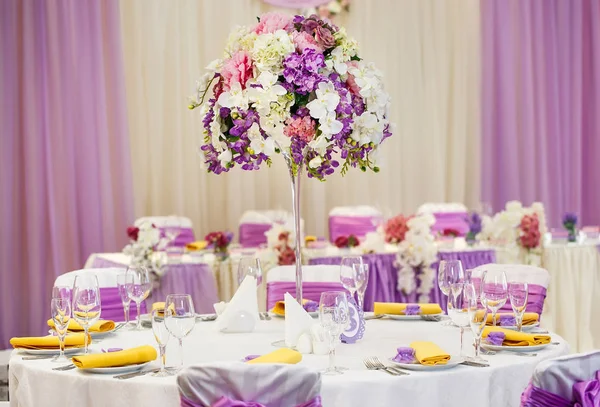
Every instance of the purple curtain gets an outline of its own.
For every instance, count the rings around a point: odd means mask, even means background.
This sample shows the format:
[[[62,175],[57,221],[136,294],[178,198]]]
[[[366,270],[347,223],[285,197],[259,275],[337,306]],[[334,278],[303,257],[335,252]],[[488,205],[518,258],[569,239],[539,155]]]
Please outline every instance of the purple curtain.
[[[42,334],[48,317],[52,284],[57,275],[82,267],[85,259],[92,252],[117,251],[126,243],[125,228],[133,219],[132,181],[127,130],[124,79],[118,1],[114,0],[1,0],[0,6],[0,198],[0,308],[4,311],[0,320],[0,348],[7,347],[10,336]]]
[[[579,214],[583,224],[600,225],[600,104],[600,0],[481,0],[481,13],[483,66],[482,81],[482,149],[482,186],[483,200],[491,203],[495,211],[502,209],[506,201],[516,199],[528,204],[536,200],[545,203],[549,223],[557,227],[564,212],[571,211]]]

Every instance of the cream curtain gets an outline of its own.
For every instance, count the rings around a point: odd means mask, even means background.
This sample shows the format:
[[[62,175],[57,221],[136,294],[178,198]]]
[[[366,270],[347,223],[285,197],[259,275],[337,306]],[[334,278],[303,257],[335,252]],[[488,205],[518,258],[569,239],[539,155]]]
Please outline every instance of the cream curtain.
[[[362,57],[375,63],[386,74],[386,86],[392,97],[392,121],[396,124],[394,136],[384,143],[384,164],[379,174],[365,174],[356,169],[344,178],[336,174],[323,183],[304,178],[302,194],[302,213],[308,233],[326,235],[328,209],[340,205],[370,204],[378,207],[387,217],[400,212],[411,213],[423,202],[460,201],[473,208],[479,202],[479,0],[353,0],[350,12],[336,19],[360,42]],[[201,121],[199,113],[186,110],[187,96],[193,93],[195,82],[210,61],[220,56],[230,29],[236,25],[252,25],[259,14],[274,9],[259,0],[122,0],[121,6],[136,215],[182,214],[191,217],[199,234],[218,229],[236,230],[239,216],[247,209],[290,209],[291,205],[288,175],[282,158],[276,159],[272,168],[254,172],[246,172],[237,168],[218,177],[201,172],[199,152]]]

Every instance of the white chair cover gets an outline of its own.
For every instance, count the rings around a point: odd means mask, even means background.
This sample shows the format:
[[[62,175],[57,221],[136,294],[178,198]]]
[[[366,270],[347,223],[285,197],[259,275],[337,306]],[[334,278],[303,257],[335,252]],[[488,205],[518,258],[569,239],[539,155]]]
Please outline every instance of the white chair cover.
[[[329,282],[340,283],[340,266],[336,265],[303,265],[302,268],[303,282]],[[288,266],[277,266],[268,271],[267,276],[267,282],[295,282],[296,280],[295,273],[296,269],[294,265]]]
[[[227,397],[233,400],[257,402],[270,407],[287,407],[299,405],[320,396],[321,382],[321,374],[299,365],[271,364],[257,365],[239,363],[215,363],[187,367],[178,375],[177,379],[180,395],[195,404],[206,406],[210,406],[223,396]]]
[[[76,276],[79,275],[97,275],[99,286],[101,288],[117,288],[117,275],[125,272],[127,268],[87,268],[68,272],[57,277],[54,284],[56,286],[67,286],[72,287]]]
[[[487,264],[476,267],[472,271],[472,278],[481,278],[484,270],[501,270],[505,271],[508,281],[523,282],[540,286],[547,289],[550,282],[550,275],[547,270],[536,266],[516,264]]]
[[[330,210],[329,216],[353,216],[368,217],[366,216],[375,217],[381,217],[382,215],[380,211],[374,207],[363,205],[358,206],[345,206],[335,207]]]
[[[453,213],[462,212],[466,213],[467,209],[465,205],[461,203],[426,203],[421,205],[418,209],[417,213],[421,214],[428,213]]]
[[[293,216],[285,210],[250,210],[243,213],[239,221],[239,224],[249,223],[264,224],[285,223]]]
[[[193,228],[191,219],[186,217],[171,215],[173,216],[158,216],[142,217],[137,219],[134,223],[135,227],[147,222],[154,224],[158,228],[172,227]]]

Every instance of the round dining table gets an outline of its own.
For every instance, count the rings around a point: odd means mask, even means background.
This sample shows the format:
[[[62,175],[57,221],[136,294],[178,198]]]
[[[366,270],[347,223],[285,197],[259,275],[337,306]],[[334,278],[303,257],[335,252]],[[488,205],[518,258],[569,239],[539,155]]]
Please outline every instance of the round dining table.
[[[348,368],[344,374],[333,376],[323,375],[321,394],[324,407],[368,406],[372,407],[401,405],[414,407],[449,406],[492,406],[496,407],[519,406],[521,394],[527,385],[536,365],[543,360],[568,354],[569,346],[560,336],[552,335],[552,343],[543,349],[536,351],[535,356],[505,351],[483,357],[489,362],[489,367],[478,367],[459,365],[447,370],[411,371],[409,375],[393,376],[379,370],[368,370],[363,363],[365,358],[375,356],[388,365],[396,353],[396,348],[409,345],[412,341],[432,341],[453,356],[460,354],[460,329],[440,322],[375,319],[366,321],[365,337],[353,344],[340,344],[337,348],[336,364]],[[48,359],[36,360],[23,360],[23,355],[16,349],[11,356],[9,367],[11,407],[73,407],[78,406],[147,407],[152,406],[173,407],[180,406],[176,377],[154,377],[149,374],[121,381],[108,374],[95,374],[76,369],[65,371],[51,370],[58,365]],[[258,322],[253,333],[217,333],[215,323],[198,320],[191,334],[184,339],[183,358],[185,366],[209,362],[240,363],[247,355],[266,354],[276,349],[274,343],[284,338],[284,318],[273,317]],[[147,344],[156,345],[151,329],[131,330],[127,327],[93,342],[90,350],[100,352],[102,348],[126,348]],[[303,356],[301,364],[314,370],[323,370],[328,365],[328,356],[309,354]],[[176,363],[179,357],[177,342],[172,337],[167,348],[167,365]],[[472,339],[470,332],[466,329],[464,341],[470,344]],[[473,354],[472,346],[465,346],[465,352]],[[149,367],[158,367],[159,361],[155,360]]]

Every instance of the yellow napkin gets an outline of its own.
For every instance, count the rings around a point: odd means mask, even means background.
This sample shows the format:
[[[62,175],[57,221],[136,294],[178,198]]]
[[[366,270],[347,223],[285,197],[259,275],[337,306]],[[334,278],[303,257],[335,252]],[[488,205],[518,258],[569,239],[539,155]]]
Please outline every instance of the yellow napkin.
[[[281,348],[269,353],[261,356],[255,359],[251,360],[245,363],[252,364],[281,363],[288,364],[295,364],[299,363],[302,359],[302,354],[297,351],[287,348]]]
[[[283,301],[278,301],[274,306],[271,311],[275,314],[282,316],[285,316],[285,302]],[[305,299],[302,300],[303,305],[312,300]]]
[[[95,354],[82,355],[71,358],[74,365],[82,369],[110,367],[115,367],[139,364],[155,360],[157,357],[157,353],[153,346],[146,345],[121,351]]]
[[[538,322],[539,318],[539,314],[535,313],[531,313],[525,312],[523,316],[523,325],[532,325]],[[498,324],[500,320],[500,316],[507,315],[514,316],[514,314],[512,313],[500,313],[496,314],[496,321]],[[488,315],[486,323],[488,325],[493,325],[492,313],[488,313]],[[480,311],[480,314],[483,315],[483,311]]]
[[[186,249],[189,251],[198,251],[203,250],[207,247],[208,243],[209,242],[203,241],[196,241],[194,242],[193,242],[186,244]]]
[[[57,336],[46,336],[44,337],[19,337],[11,338],[10,343],[15,349],[59,349],[59,340]],[[85,338],[83,333],[66,335],[65,340],[65,348],[78,347],[83,347]],[[88,338],[88,344],[91,344],[91,338]]]
[[[410,304],[402,303],[390,303],[374,302],[374,314],[377,315],[383,314],[398,315],[403,315],[407,305]],[[443,312],[439,304],[433,303],[420,303],[421,314],[429,315],[430,314],[439,314]]]
[[[317,237],[315,236],[309,235],[305,237],[305,244],[309,244],[308,243],[317,241]]]
[[[499,327],[490,327],[485,327],[481,337],[486,338],[490,332],[502,332],[505,334],[505,338],[503,342],[503,346],[530,346],[537,345],[546,344],[550,343],[551,339],[550,335],[536,334],[532,334],[520,332]]]
[[[414,342],[409,345],[415,350],[415,356],[419,363],[423,365],[445,365],[450,359],[450,355],[448,354],[435,344],[431,342],[423,341]]]
[[[115,327],[114,321],[108,320],[100,320],[95,323],[89,328],[89,332],[105,332],[112,331]],[[83,327],[73,319],[69,319],[68,329],[69,331],[80,332],[84,331]],[[50,328],[54,328],[55,326],[54,322],[51,318],[46,322]]]

